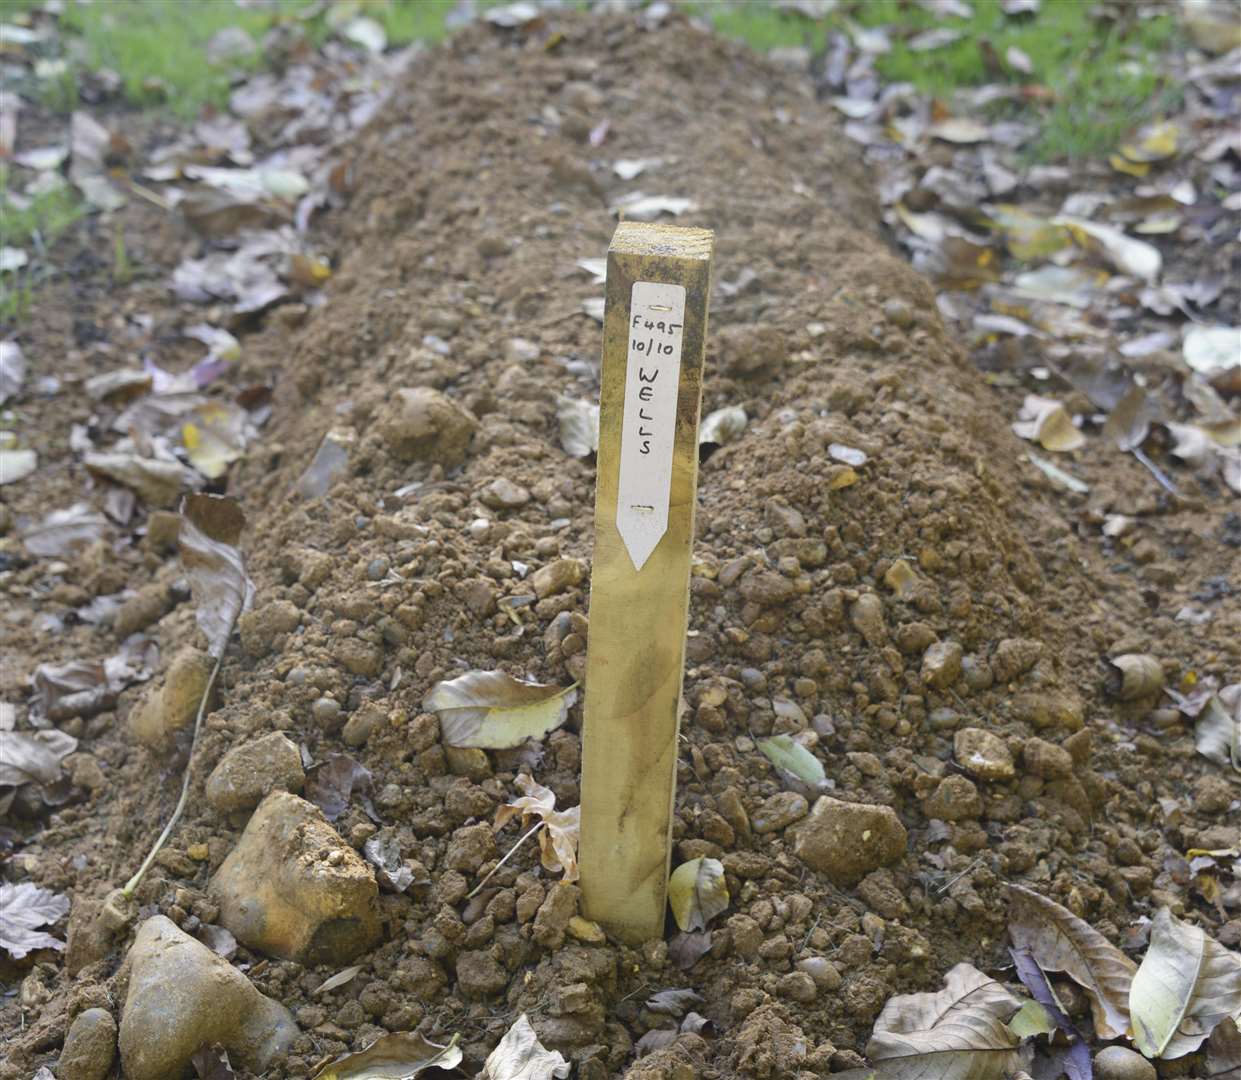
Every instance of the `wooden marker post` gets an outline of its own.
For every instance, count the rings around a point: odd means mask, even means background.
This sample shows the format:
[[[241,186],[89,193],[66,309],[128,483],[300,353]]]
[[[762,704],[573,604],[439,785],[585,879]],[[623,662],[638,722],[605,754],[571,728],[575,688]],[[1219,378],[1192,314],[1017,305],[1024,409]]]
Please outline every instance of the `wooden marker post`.
[[[636,943],[662,935],[665,917],[692,543],[694,528],[701,391],[714,236],[709,230],[624,221],[616,229],[608,253],[595,523],[584,712],[580,863],[584,912],[622,940]]]

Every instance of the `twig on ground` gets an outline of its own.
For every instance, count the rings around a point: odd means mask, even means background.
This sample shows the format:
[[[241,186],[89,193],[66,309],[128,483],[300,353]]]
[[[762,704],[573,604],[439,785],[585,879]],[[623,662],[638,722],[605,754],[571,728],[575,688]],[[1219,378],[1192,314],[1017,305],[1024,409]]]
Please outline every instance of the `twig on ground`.
[[[472,891],[464,899],[470,899],[476,895],[492,877],[526,841],[545,825],[545,821],[540,821],[529,830],[528,830],[484,877]]]

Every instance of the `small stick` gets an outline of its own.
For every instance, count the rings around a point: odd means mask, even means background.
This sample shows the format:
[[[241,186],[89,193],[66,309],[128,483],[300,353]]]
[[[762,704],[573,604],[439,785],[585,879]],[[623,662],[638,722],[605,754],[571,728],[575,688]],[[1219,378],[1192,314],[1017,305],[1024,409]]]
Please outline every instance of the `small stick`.
[[[963,878],[971,874],[983,864],[983,856],[979,855],[966,868],[946,883],[935,888],[936,892],[941,895],[945,894],[954,885]]]
[[[513,846],[466,897],[467,900],[472,898],[484,887],[487,882],[509,859],[522,845],[528,839],[546,824],[544,821],[540,820],[517,841]]]
[[[1131,447],[1131,452],[1139,462],[1143,464],[1166,491],[1173,496],[1179,496],[1179,491],[1173,482],[1138,446]]]
[[[122,891],[126,898],[131,896],[149,867],[166,841],[183,813],[187,801],[191,777],[191,769],[194,752],[208,701],[223,658],[222,650],[215,662],[198,708],[188,758],[185,769],[181,795],[170,819],[148,855],[136,873],[126,884]]]

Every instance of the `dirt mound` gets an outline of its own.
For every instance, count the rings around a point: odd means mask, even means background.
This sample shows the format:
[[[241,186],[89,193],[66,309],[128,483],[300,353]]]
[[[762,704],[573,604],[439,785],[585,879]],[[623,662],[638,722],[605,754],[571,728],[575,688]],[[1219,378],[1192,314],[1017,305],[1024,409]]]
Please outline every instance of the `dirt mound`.
[[[1138,743],[1160,766],[1140,772],[1113,721],[1145,714],[1153,698],[1119,709],[1102,697],[1102,657],[1154,644],[1131,629],[1146,606],[1137,582],[1117,577],[1097,586],[1070,522],[1018,466],[1022,451],[941,322],[929,287],[885,247],[867,175],[805,83],[681,21],[589,20],[555,15],[536,33],[471,28],[416,64],[410,81],[354,147],[350,210],[325,220],[339,265],[320,309],[280,308],[247,344],[244,377],[276,383],[274,418],[234,483],[251,517],[245,545],[259,592],[195,760],[192,809],[137,897],[182,925],[219,914],[205,887],[240,831],[202,798],[205,779],[229,747],[279,729],[317,760],[347,751],[372,772],[375,816],[419,872],[410,891],[380,897],[385,939],[344,987],[312,994],[336,968],[254,958],[254,984],[292,1010],[303,1032],[272,1076],[304,1077],[321,1057],[421,1023],[432,1038],[459,1031],[474,1067],[522,1010],[544,1039],[581,1063],[581,1076],[818,1075],[850,1066],[889,994],[934,986],[953,963],[1003,964],[1005,881],[1026,880],[1115,937],[1164,887],[1164,856],[1211,836],[1206,812],[1163,823],[1156,798],[1182,796],[1198,772],[1183,732]],[[446,754],[420,701],[436,680],[494,665],[547,681],[580,676],[582,653],[566,646],[564,614],[586,616],[588,581],[536,597],[530,575],[559,558],[590,560],[594,466],[561,449],[556,398],[596,396],[600,325],[582,306],[602,291],[575,263],[604,255],[619,197],[636,190],[694,201],[678,222],[715,228],[718,251],[703,410],[742,405],[750,422],[702,468],[674,858],[721,857],[733,901],[702,958],[686,967],[660,942],[637,952],[574,939],[535,915],[552,884],[526,852],[493,877],[483,903],[464,899],[496,857],[468,831],[515,794],[514,774],[527,768],[567,806],[579,801],[577,719],[530,754]],[[127,875],[176,800],[177,766],[131,745],[119,725],[99,737],[112,746],[111,789],[88,812],[64,811],[31,865],[43,885],[73,889],[79,908]],[[806,733],[840,800],[889,805],[909,832],[907,854],[840,887],[797,857],[795,831],[770,821],[786,787],[753,741],[774,732]],[[632,1065],[632,1043],[669,1020],[642,1003],[666,986],[695,987],[718,1035],[691,1034]],[[49,997],[40,1036],[48,1046],[70,1013],[115,993],[118,952],[87,962],[70,1004],[64,982]],[[348,466],[325,495],[306,499],[294,490],[327,431],[348,447]],[[185,603],[157,623],[164,657],[196,637]],[[377,827],[356,800],[335,825],[359,849]],[[985,769],[967,754],[982,728],[1004,741]],[[429,424],[452,433],[435,461],[419,440]],[[654,158],[637,180],[620,180],[614,161]],[[172,585],[180,570],[151,557],[153,579]],[[422,409],[412,411],[402,388],[433,388]],[[108,858],[73,861],[106,835]],[[1159,655],[1185,657],[1170,638]]]

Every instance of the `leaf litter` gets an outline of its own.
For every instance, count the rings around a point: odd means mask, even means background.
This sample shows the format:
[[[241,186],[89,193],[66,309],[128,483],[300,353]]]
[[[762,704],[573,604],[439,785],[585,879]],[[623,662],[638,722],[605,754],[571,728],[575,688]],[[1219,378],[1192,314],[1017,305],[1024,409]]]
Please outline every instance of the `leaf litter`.
[[[498,671],[470,671],[454,679],[438,682],[423,699],[423,708],[439,716],[444,745],[455,747],[473,747],[498,750],[514,748],[531,739],[541,739],[564,723],[577,696],[576,686],[563,687],[524,681]]]

